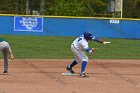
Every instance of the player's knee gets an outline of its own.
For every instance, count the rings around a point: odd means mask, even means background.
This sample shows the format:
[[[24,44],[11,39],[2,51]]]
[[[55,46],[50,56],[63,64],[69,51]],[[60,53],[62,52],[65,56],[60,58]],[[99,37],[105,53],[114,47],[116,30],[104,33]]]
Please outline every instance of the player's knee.
[[[82,61],[88,62],[88,59],[83,59]]]

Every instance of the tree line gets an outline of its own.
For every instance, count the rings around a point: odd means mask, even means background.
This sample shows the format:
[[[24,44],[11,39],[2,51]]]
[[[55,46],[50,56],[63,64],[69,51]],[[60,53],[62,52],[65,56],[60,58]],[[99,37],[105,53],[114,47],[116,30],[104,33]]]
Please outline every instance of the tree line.
[[[1,0],[0,7],[0,13],[3,14],[26,14],[33,15],[31,14],[44,15],[62,16],[79,16],[94,17],[99,16],[112,17],[112,13],[113,14],[109,9],[110,9],[110,2],[115,0]],[[140,0],[123,0],[123,17],[132,18],[140,18]]]

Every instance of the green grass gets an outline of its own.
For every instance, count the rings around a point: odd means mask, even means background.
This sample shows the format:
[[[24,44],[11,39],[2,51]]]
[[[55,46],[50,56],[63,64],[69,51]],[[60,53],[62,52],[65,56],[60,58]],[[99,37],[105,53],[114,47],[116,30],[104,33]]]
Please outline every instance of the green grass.
[[[16,58],[21,59],[42,59],[71,59],[74,57],[73,54],[70,49],[70,45],[76,37],[60,37],[42,36],[28,36],[6,35],[0,35],[0,37],[6,38],[9,42]],[[88,55],[90,59],[128,59],[140,59],[140,40],[119,39],[110,39],[104,38],[105,41],[109,41],[112,43],[108,45],[104,45],[96,42],[90,42],[89,45],[90,47],[94,47],[99,48],[96,52],[95,54],[86,54]],[[0,55],[1,57],[3,56],[1,55]]]

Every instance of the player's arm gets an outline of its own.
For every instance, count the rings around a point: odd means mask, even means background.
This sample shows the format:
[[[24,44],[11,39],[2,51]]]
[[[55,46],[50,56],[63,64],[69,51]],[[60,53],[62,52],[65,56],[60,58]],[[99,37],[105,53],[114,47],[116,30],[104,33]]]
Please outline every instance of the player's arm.
[[[14,56],[12,51],[10,47],[9,48],[10,57],[13,61],[14,60]]]
[[[89,47],[84,49],[86,50],[85,51],[89,52],[87,53],[92,53],[93,52]]]
[[[104,41],[99,38],[93,37],[92,40],[100,43],[107,44],[111,42],[108,42]]]
[[[89,47],[84,50],[87,51],[89,53],[95,52],[97,49],[98,48],[94,48],[90,49]]]
[[[103,43],[104,41],[99,38],[93,37],[93,39],[92,37],[93,41],[100,42],[98,43]]]
[[[14,59],[14,55],[10,46],[9,44],[9,51],[10,57],[13,61]]]

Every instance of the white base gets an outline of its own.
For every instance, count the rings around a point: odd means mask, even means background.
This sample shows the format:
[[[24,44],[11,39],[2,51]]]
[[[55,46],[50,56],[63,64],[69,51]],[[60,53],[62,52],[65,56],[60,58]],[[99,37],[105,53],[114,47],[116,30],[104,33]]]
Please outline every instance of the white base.
[[[66,72],[62,73],[62,75],[69,76],[77,76],[79,74],[73,74],[69,72]]]

